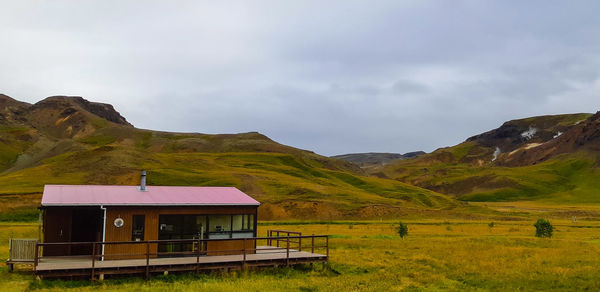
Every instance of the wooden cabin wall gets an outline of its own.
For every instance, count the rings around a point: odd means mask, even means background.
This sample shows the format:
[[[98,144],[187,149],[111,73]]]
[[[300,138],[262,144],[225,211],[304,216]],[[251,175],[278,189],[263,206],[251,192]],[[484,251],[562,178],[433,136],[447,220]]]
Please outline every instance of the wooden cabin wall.
[[[224,255],[241,254],[244,247],[244,241],[240,240],[224,240],[222,241],[211,241],[207,243],[207,255]],[[254,240],[246,240],[246,246],[247,254],[255,253],[256,244]]]
[[[160,207],[107,207],[106,226],[106,236],[105,241],[109,242],[120,241],[131,241],[133,215],[145,215],[145,223],[144,240],[158,240],[158,231],[159,215],[211,215],[220,214],[227,215],[254,214],[256,221],[257,210],[257,206],[231,206],[197,207]],[[144,244],[122,244],[118,245],[105,245],[105,259],[120,259],[145,257],[146,247]],[[213,249],[229,249],[230,244],[232,249],[242,249],[244,244],[240,241],[239,245],[232,241],[222,241],[223,247],[219,245],[211,244],[207,246],[207,250]],[[115,218],[122,218],[124,221],[124,226],[117,228],[114,224]],[[157,244],[150,244],[150,254],[156,254],[157,250]],[[123,256],[123,254],[135,254],[135,256]],[[254,243],[252,243],[252,247],[248,246],[248,248],[254,248]]]

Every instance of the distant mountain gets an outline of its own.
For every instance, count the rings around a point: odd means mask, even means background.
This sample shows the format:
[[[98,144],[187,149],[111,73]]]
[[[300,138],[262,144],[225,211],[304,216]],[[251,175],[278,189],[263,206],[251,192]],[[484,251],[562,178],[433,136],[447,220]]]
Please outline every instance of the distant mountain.
[[[395,161],[382,167],[367,169],[374,176],[394,179],[453,196],[462,200],[477,201],[541,200],[565,203],[600,203],[600,196],[598,192],[600,188],[600,113],[594,114],[575,114],[534,117],[506,122],[499,128],[474,136],[455,146],[443,148],[415,159]]]
[[[370,177],[355,164],[318,155],[312,152],[280,144],[257,132],[213,135],[197,133],[175,133],[136,129],[111,105],[87,101],[81,97],[52,96],[34,104],[21,102],[0,94],[0,194],[31,193],[41,192],[44,184],[138,184],[140,169],[148,170],[148,185],[209,185],[238,187],[262,202],[259,212],[261,219],[309,218],[316,219],[397,217],[415,210],[419,212],[461,209],[463,205],[444,195],[396,181]]]
[[[389,163],[394,160],[414,158],[422,155],[427,153],[420,151],[416,151],[403,154],[393,153],[378,153],[374,152],[366,153],[359,153],[331,156],[331,158],[339,159],[347,161],[358,165],[362,167],[371,167],[377,165],[384,165]]]

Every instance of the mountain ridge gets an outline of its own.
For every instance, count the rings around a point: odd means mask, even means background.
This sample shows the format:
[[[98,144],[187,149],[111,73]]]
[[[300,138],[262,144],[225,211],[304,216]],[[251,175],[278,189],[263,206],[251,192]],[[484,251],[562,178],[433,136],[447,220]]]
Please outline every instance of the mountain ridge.
[[[347,161],[353,163],[357,164],[363,168],[376,166],[379,165],[384,165],[390,163],[395,160],[402,159],[408,159],[418,157],[427,153],[423,151],[415,151],[403,154],[395,153],[369,152],[365,153],[353,153],[330,156],[330,157]]]

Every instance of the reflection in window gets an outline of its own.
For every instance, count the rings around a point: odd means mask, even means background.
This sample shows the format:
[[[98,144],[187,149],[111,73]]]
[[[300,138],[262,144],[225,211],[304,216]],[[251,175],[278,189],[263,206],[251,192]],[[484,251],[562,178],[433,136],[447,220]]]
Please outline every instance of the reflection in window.
[[[144,231],[145,219],[145,215],[133,215],[132,222],[132,241],[143,241],[144,239]]]
[[[253,215],[233,215],[233,226],[232,230],[235,231],[252,231],[253,229],[254,220],[253,219]]]
[[[254,215],[244,214],[246,215],[213,215],[208,217],[209,225],[209,238],[213,239],[236,238],[248,238],[254,236]]]
[[[210,232],[227,232],[231,231],[231,216],[229,215],[217,215],[213,216],[210,216],[209,219],[210,228],[209,229]]]

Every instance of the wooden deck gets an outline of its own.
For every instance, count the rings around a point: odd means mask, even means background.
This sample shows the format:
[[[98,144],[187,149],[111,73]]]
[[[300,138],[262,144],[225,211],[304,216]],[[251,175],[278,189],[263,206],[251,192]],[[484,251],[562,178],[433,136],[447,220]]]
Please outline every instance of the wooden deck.
[[[181,257],[157,258],[148,259],[110,260],[92,262],[90,258],[44,258],[39,261],[35,269],[35,274],[41,278],[56,277],[89,276],[93,279],[102,279],[104,275],[125,274],[146,274],[147,278],[151,274],[175,271],[193,271],[227,269],[244,269],[254,267],[284,266],[298,264],[327,262],[329,255],[291,249],[281,248],[269,246],[257,246],[256,253],[250,254],[207,256],[193,257],[195,256]]]
[[[41,260],[36,268],[36,272],[59,270],[92,269],[92,263],[91,259],[82,259],[46,258]],[[265,246],[258,246],[256,254],[246,254],[246,264],[250,264],[265,261],[287,260],[286,248],[276,248]],[[129,260],[117,260],[95,261],[95,269],[133,267],[146,265],[146,259],[131,259]],[[151,266],[164,266],[198,264],[196,257],[170,257],[168,258],[154,258],[149,260]],[[200,265],[223,263],[235,263],[242,262],[244,257],[241,253],[240,255],[202,256],[199,259]],[[290,261],[301,259],[323,259],[326,255],[290,249],[289,254]]]

